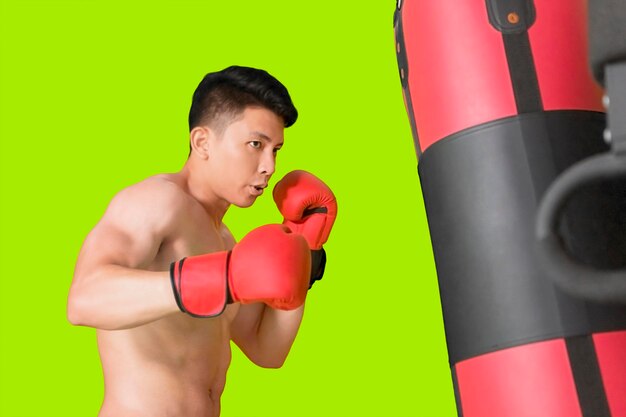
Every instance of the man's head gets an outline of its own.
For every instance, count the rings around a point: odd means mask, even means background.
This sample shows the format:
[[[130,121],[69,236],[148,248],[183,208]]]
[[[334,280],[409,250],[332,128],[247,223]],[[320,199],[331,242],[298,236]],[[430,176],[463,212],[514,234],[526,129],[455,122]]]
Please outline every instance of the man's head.
[[[189,131],[197,126],[206,125],[213,129],[217,134],[221,133],[228,124],[241,115],[246,107],[262,107],[272,111],[284,120],[284,128],[295,124],[298,114],[284,85],[264,70],[239,66],[232,66],[220,71],[207,74],[195,90],[189,115]]]
[[[189,118],[191,151],[188,166],[201,180],[206,199],[244,207],[251,205],[267,185],[275,169],[276,156],[284,141],[284,128],[293,124],[297,117],[297,112],[285,87],[265,71],[251,68],[233,66],[218,72],[207,74],[195,91]]]

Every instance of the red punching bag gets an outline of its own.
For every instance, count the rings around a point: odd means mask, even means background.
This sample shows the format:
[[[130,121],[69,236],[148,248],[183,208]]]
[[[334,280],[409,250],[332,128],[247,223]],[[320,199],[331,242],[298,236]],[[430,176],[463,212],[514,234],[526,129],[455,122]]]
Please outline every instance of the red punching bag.
[[[585,0],[399,0],[394,18],[396,47],[403,93],[419,162],[418,168],[436,263],[448,349],[458,411],[462,417],[574,417],[578,416],[609,417],[626,416],[626,305],[606,304],[573,297],[557,289],[537,264],[533,233],[537,207],[550,183],[567,168],[588,157],[609,150],[601,135],[605,125],[601,89],[594,81],[587,64],[587,12]],[[626,204],[625,188],[604,183],[584,191],[567,205],[558,227],[569,253],[598,268],[623,268],[626,264],[626,234],[614,224],[624,220],[622,211]]]

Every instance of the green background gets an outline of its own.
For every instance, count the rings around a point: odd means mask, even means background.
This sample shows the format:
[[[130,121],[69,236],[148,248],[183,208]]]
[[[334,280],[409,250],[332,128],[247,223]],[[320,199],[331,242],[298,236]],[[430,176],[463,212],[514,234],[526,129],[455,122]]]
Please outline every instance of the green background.
[[[279,371],[256,368],[235,348],[222,405],[222,417],[387,416],[456,416],[433,258],[416,167],[417,163],[397,73],[392,23],[395,1],[242,1],[0,0],[0,121],[1,159],[0,416],[95,416],[104,393],[94,329],[72,327],[65,318],[66,299],[79,247],[116,192],[152,174],[180,170],[188,153],[186,117],[193,91],[204,74],[236,63],[267,69],[287,86],[301,115],[297,123],[286,131],[286,143],[270,186],[291,169],[308,169],[324,179],[336,192],[340,212],[327,249],[329,260],[326,276],[309,294],[304,323],[286,364]],[[225,220],[238,239],[258,224],[281,221],[268,194],[249,209],[231,208]]]

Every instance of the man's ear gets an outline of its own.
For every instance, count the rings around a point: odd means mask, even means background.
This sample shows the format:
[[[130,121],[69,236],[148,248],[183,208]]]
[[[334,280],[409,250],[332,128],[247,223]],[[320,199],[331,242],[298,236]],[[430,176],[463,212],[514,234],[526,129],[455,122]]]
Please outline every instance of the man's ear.
[[[213,133],[211,129],[205,126],[197,126],[192,129],[190,133],[190,144],[193,152],[194,152],[202,159],[207,159],[209,156],[209,150],[210,138]]]

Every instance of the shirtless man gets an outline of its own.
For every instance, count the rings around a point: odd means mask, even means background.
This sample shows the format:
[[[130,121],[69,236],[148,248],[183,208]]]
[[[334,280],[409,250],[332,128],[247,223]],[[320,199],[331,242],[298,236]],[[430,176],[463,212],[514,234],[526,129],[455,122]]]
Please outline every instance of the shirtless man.
[[[68,299],[68,319],[72,324],[96,327],[106,392],[99,416],[131,417],[150,416],[212,417],[220,414],[220,401],[231,356],[229,340],[233,340],[251,361],[262,367],[275,368],[283,365],[302,321],[304,301],[311,279],[320,278],[322,245],[330,232],[337,209],[333,194],[324,183],[306,172],[296,171],[287,175],[274,189],[276,204],[286,218],[284,225],[266,225],[252,231],[237,244],[222,220],[229,206],[248,207],[261,195],[274,171],[276,155],[283,143],[283,129],[294,123],[298,115],[285,87],[265,71],[243,67],[232,67],[206,75],[194,93],[190,116],[190,156],[179,173],[155,175],[116,194],[103,217],[86,238],[80,253]]]

